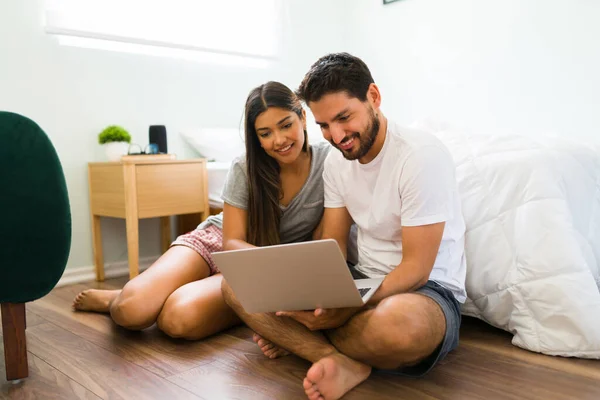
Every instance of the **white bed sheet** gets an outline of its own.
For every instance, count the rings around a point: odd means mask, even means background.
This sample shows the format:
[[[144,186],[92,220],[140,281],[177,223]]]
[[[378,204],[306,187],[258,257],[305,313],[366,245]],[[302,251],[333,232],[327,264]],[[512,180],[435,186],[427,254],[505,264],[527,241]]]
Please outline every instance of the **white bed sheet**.
[[[208,162],[207,165],[209,206],[215,208],[223,208],[223,202],[221,198],[222,190],[226,179],[227,173],[231,165],[231,162]]]

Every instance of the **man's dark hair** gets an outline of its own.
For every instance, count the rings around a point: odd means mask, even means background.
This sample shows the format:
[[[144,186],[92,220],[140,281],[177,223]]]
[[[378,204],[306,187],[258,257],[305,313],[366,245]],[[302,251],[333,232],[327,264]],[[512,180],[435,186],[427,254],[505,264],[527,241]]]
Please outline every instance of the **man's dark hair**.
[[[307,103],[320,100],[326,94],[345,91],[349,96],[357,98],[361,101],[366,101],[368,88],[374,81],[370,72],[366,64],[359,58],[344,52],[345,53],[334,53],[323,56],[318,61],[313,64],[301,83],[296,93],[300,99]]]

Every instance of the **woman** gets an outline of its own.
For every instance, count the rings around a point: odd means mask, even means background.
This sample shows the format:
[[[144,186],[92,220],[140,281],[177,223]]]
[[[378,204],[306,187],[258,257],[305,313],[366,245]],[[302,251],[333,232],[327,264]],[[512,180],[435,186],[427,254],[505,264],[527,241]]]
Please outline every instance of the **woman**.
[[[221,294],[221,276],[211,257],[211,252],[310,240],[316,236],[323,210],[323,163],[330,149],[329,143],[308,146],[305,113],[296,95],[282,83],[269,82],[252,90],[247,99],[245,107],[245,129],[246,155],[233,161],[223,191],[224,209],[222,214],[210,217],[195,230],[177,238],[168,251],[148,269],[127,283],[122,290],[85,290],[75,297],[73,306],[75,310],[110,313],[115,323],[128,329],[140,330],[157,323],[159,328],[169,336],[190,339],[201,339],[242,322],[225,303]],[[254,336],[267,356],[275,357],[287,353]]]

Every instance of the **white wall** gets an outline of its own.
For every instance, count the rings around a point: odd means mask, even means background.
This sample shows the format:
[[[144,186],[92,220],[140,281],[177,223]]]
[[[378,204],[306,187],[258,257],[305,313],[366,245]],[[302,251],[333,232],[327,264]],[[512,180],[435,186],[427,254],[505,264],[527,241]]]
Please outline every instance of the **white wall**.
[[[537,135],[548,133],[566,135],[588,141],[600,141],[600,23],[600,1],[589,0],[403,0],[383,6],[381,0],[349,0],[351,28],[347,37],[348,49],[363,58],[371,68],[375,79],[383,91],[384,111],[404,123],[409,123],[419,118],[430,117],[481,133],[500,131]]]
[[[178,60],[59,46],[54,38],[43,33],[43,0],[1,0],[0,5],[0,109],[22,113],[39,123],[52,139],[65,169],[73,216],[73,243],[68,267],[92,266],[92,258],[86,168],[87,162],[103,160],[102,151],[96,141],[97,133],[108,124],[121,124],[132,132],[134,142],[146,144],[149,124],[165,124],[169,135],[169,150],[183,158],[195,155],[179,140],[178,131],[191,127],[239,127],[244,99],[251,88],[268,80],[279,80],[295,88],[312,62],[325,53],[344,50],[357,54],[367,62],[383,92],[385,113],[405,124],[419,118],[431,117],[480,132],[513,131],[529,134],[556,133],[586,140],[600,141],[600,50],[597,41],[600,36],[600,1],[586,0],[403,0],[384,6],[381,0],[290,0],[290,16],[282,61],[271,69],[261,70],[206,65]],[[103,225],[106,262],[126,260],[125,226],[123,220],[105,219]],[[159,233],[156,219],[141,222],[141,257],[159,254]]]
[[[73,239],[68,268],[89,266],[93,265],[87,185],[87,162],[104,160],[102,150],[97,143],[97,135],[106,125],[119,124],[131,131],[134,142],[145,145],[148,141],[148,125],[163,124],[167,126],[169,151],[179,154],[179,158],[195,156],[181,141],[178,131],[191,127],[238,127],[241,121],[244,101],[250,89],[268,80],[279,80],[295,88],[310,64],[326,51],[342,51],[340,30],[329,17],[338,12],[340,0],[324,2],[317,0],[290,0],[291,23],[288,27],[282,62],[267,70],[208,65],[180,60],[59,46],[55,38],[43,32],[44,0],[1,0],[0,5],[0,109],[20,113],[36,121],[49,135],[57,150],[65,171],[73,216]],[[102,223],[105,259],[108,263],[127,259],[124,220],[104,218]],[[160,253],[158,220],[142,220],[140,226],[141,256],[154,256]],[[316,33],[314,26],[320,27]]]

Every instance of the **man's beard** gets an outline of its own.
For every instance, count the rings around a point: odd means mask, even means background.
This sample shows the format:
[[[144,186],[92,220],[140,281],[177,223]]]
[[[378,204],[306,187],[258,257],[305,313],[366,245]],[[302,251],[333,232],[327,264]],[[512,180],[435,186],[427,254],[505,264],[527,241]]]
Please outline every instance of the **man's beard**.
[[[332,140],[331,142],[337,149],[341,151],[344,157],[348,160],[356,160],[365,156],[370,150],[372,148],[377,137],[380,126],[380,122],[372,108],[370,110],[370,122],[363,133],[355,132],[349,136],[345,137],[342,141],[343,142],[351,138],[353,138],[359,142],[359,148],[353,152],[348,152],[340,148]]]

